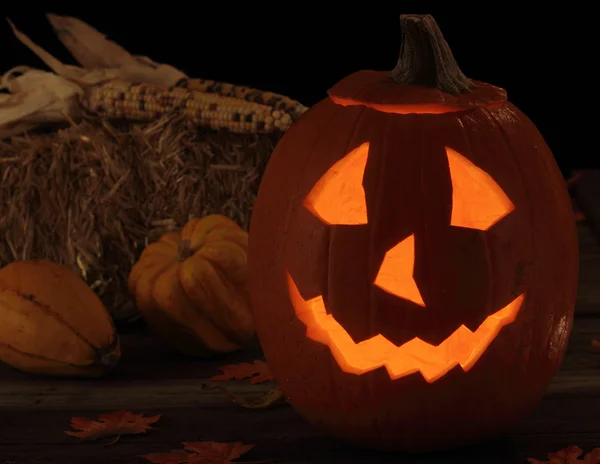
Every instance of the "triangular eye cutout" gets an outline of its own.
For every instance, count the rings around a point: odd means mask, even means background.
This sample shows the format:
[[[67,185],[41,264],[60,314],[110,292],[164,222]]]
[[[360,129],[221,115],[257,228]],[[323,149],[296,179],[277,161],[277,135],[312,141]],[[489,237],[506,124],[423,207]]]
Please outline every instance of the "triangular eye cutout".
[[[449,164],[452,187],[452,204],[451,225],[459,227],[481,230],[486,230],[515,209],[514,205],[502,189],[491,176],[453,149],[446,147],[446,151]]]
[[[328,225],[363,225],[368,223],[365,193],[362,184],[369,151],[369,143],[365,142],[338,161],[317,181],[303,202],[304,206],[314,215]]]

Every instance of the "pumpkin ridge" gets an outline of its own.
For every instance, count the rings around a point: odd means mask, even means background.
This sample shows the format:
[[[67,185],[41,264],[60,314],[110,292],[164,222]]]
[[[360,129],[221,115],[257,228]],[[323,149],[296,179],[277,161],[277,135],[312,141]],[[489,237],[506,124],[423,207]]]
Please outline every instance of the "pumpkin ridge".
[[[60,323],[65,325],[70,331],[93,350],[97,354],[99,350],[103,350],[104,348],[95,346],[68,322],[48,305],[34,298],[33,295],[27,295],[17,290],[10,288],[0,286],[0,292],[11,292],[19,298],[30,302]],[[115,342],[115,336],[116,332],[114,328],[114,325],[111,320],[111,325],[113,325],[113,341],[111,344]]]
[[[490,309],[486,313],[491,313],[494,306],[493,295],[495,295],[496,283],[495,284],[496,272],[492,262],[492,254],[489,245],[489,238],[486,232],[483,235],[484,244],[483,249],[485,251],[485,255],[487,267],[490,274],[489,286],[487,295],[488,295],[486,303]],[[471,156],[473,156],[474,152],[471,141],[469,137],[469,132],[465,129],[468,122],[461,119],[462,114],[456,115],[456,118],[462,135]],[[477,160],[473,159],[473,163]]]
[[[203,317],[218,330],[222,333],[220,334],[231,343],[239,346],[244,344],[245,340],[234,333],[227,324],[225,324],[212,314],[214,313],[207,312],[191,298],[187,291],[185,283],[187,283],[187,279],[182,279],[181,276],[182,267],[179,265],[178,273],[182,286],[183,291],[188,299],[193,302],[195,306],[199,308]],[[219,283],[225,288],[226,293],[234,294],[237,299],[245,300],[243,293],[239,291],[236,285],[232,285],[229,278],[220,265],[202,256],[205,261],[209,262],[218,278]]]
[[[331,102],[334,107],[332,113],[325,123],[320,126],[320,133],[314,138],[313,142],[310,146],[309,155],[304,160],[302,171],[306,171],[310,161],[311,154],[314,150],[313,149],[321,143],[321,139],[326,137],[329,134],[327,129],[335,120],[337,116],[339,116],[338,110],[335,106],[337,105],[334,100],[330,98]],[[289,208],[286,212],[286,216],[283,222],[282,229],[286,235],[290,221],[293,215],[293,211]],[[357,116],[355,123],[362,117],[367,109],[365,105]],[[328,232],[328,242],[331,243],[331,232],[330,228],[327,228]],[[327,255],[327,263],[324,263],[325,266],[329,266],[329,252]],[[296,194],[298,194],[298,183],[295,189]],[[351,142],[349,138],[347,145]],[[303,291],[299,289],[301,293]]]
[[[154,254],[150,253],[140,259],[132,268],[129,274],[127,283],[129,290],[135,295],[136,289],[140,285],[140,281],[144,279],[144,274],[150,272],[158,272],[157,269],[172,265],[178,262],[176,256],[176,251],[171,250],[171,253],[160,256],[154,256]]]
[[[514,165],[519,174],[520,183],[523,189],[524,194],[527,199],[528,209],[528,214],[527,214],[529,226],[531,233],[532,255],[532,262],[535,262],[535,237],[531,204],[531,196],[524,179],[523,171],[516,159],[516,152],[504,129],[496,118],[494,112],[488,110],[485,113],[497,128],[498,131],[507,148]],[[521,119],[518,114],[514,113],[510,108],[511,115],[518,119]],[[534,272],[527,277],[533,280]],[[532,266],[532,271],[534,271],[536,267]]]
[[[183,264],[175,262],[165,267],[162,272],[159,272],[153,280],[152,287],[153,287],[152,296],[154,307],[150,309],[160,318],[164,319],[173,325],[177,325],[179,330],[192,337],[200,338],[201,345],[212,351],[219,351],[221,342],[228,342],[233,345],[238,346],[222,333],[219,327],[207,316],[199,305],[189,297],[182,282],[179,277]],[[176,289],[171,288],[185,300],[186,305],[181,305],[179,313],[169,310],[163,311],[164,306],[161,297],[164,285],[165,275],[169,275],[169,272],[178,277],[175,283]],[[201,327],[207,327],[211,333],[213,330],[217,335],[223,337],[222,341],[216,340],[213,337],[208,341],[198,333]]]
[[[501,123],[495,118],[495,114],[490,110],[485,112],[489,119],[496,127],[507,148],[508,156],[512,161],[519,174],[519,179],[523,189],[524,195],[527,200],[528,210],[527,218],[531,237],[531,250],[532,254],[531,259],[534,264],[536,261],[536,248],[535,231],[532,208],[531,195],[527,187],[524,177],[522,169],[516,158],[516,152]],[[517,341],[519,351],[524,352],[523,347],[527,352],[526,359],[529,360],[531,353],[531,348],[530,344],[525,342],[525,336],[520,336]],[[529,277],[533,282],[535,274],[535,266],[531,266],[531,273]],[[512,116],[519,120],[521,119],[518,114],[514,112],[512,108],[508,107]],[[518,369],[518,366],[515,362],[514,369]]]
[[[189,240],[191,249],[195,252],[205,244],[214,233],[218,233],[222,229],[227,229],[233,227],[238,227],[236,222],[225,216],[215,214],[211,214],[201,219],[198,218],[190,220],[188,224],[185,225],[181,233],[181,240]]]
[[[352,144],[354,137],[353,135],[359,125],[360,121],[364,119],[365,115],[371,109],[366,106],[362,106],[360,112],[354,121],[351,126],[351,130],[347,132],[349,135],[343,153],[347,153],[355,148]],[[330,227],[328,227],[328,244],[327,263],[323,263],[328,267],[327,277],[328,281],[331,270],[331,262],[330,257],[332,244],[334,240],[334,234]],[[318,143],[318,139],[322,136],[328,134],[324,126],[320,135],[315,142]],[[310,155],[307,159],[307,164],[310,160]],[[323,295],[323,298],[327,299],[327,295]],[[327,288],[329,288],[329,282],[327,282]],[[292,215],[288,215],[288,221],[290,216]],[[364,173],[363,175],[363,181],[364,179]],[[368,164],[368,157],[367,162]]]
[[[380,265],[374,265],[375,257],[375,246],[374,233],[376,229],[376,220],[369,221],[369,243],[370,249],[368,255],[368,270],[374,269],[378,269]],[[384,127],[382,129],[383,136],[382,137],[383,142],[382,147],[383,152],[387,152],[389,142],[387,132],[395,132],[394,118],[386,118]],[[382,202],[381,201],[383,183],[378,183],[374,194],[376,208],[371,217],[379,218]],[[373,334],[373,327],[376,318],[375,311],[372,311],[369,315],[368,333]],[[379,171],[377,173],[377,177],[381,178],[385,172],[386,168],[386,157],[383,157],[381,162]],[[369,296],[370,304],[373,300],[373,294],[371,289]]]
[[[203,259],[211,263],[217,272],[221,280],[229,280],[227,271],[218,260],[213,259],[210,255],[201,253],[202,249],[208,246],[214,246],[214,243],[220,243],[218,242],[213,242],[212,244],[208,244],[197,250],[196,251]],[[227,240],[226,242],[233,245],[235,247],[239,248],[239,251],[243,254],[247,253],[245,249],[238,243],[231,240]],[[235,283],[241,283],[236,281]]]

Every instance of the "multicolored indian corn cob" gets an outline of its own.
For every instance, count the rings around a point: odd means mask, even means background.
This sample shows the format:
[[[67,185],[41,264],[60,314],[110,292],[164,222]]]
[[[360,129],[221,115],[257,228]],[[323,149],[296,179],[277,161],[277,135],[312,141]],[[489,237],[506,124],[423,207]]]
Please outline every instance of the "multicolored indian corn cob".
[[[245,86],[238,86],[233,84],[205,79],[192,78],[194,79],[182,79],[175,86],[207,93],[216,94],[245,100],[251,102],[267,105],[273,108],[289,114],[295,120],[309,109],[299,102],[288,97],[277,93],[268,92]]]
[[[193,79],[183,83],[191,88],[179,85],[171,87],[149,84],[136,84],[120,81],[110,81],[88,88],[80,103],[84,109],[98,116],[136,120],[154,120],[166,114],[184,113],[195,125],[216,129],[227,129],[233,132],[244,133],[268,133],[287,130],[294,120],[308,108],[286,97],[253,89],[208,81]],[[190,81],[196,82],[189,86]]]

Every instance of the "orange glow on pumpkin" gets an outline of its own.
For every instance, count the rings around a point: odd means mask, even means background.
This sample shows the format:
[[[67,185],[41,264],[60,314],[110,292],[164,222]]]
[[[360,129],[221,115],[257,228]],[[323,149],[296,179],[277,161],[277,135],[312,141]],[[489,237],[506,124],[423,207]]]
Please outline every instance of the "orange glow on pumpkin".
[[[465,111],[468,109],[460,106],[454,106],[437,103],[416,103],[412,104],[402,103],[393,104],[387,103],[373,103],[358,101],[352,98],[345,98],[330,94],[331,100],[338,105],[343,106],[363,106],[380,112],[403,115],[410,114],[441,114]]]
[[[452,206],[451,225],[480,230],[486,230],[515,209],[514,205],[502,189],[491,176],[454,150],[446,146],[446,151],[448,159],[452,184]]]
[[[304,206],[327,225],[363,225],[368,223],[366,199],[362,183],[369,152],[369,143],[365,142],[338,161],[319,179],[303,202]],[[455,226],[480,230],[486,230],[515,209],[514,205],[502,189],[491,176],[453,149],[446,147],[446,151],[452,184],[452,206],[451,225]]]
[[[320,180],[316,183],[303,203],[305,207],[326,224],[351,225],[362,225],[367,223],[367,211],[365,194],[362,184],[363,177],[367,161],[369,149],[369,143],[365,142],[335,163]]]
[[[429,382],[434,382],[458,364],[466,372],[474,365],[504,326],[514,321],[524,300],[523,293],[507,305],[488,317],[474,332],[462,325],[439,345],[432,345],[416,337],[398,347],[380,334],[356,344],[348,333],[326,309],[322,296],[304,301],[292,277],[287,273],[290,297],[298,319],[307,326],[307,337],[328,346],[342,371],[359,375],[384,366],[392,380],[418,372]],[[303,202],[304,206],[326,224],[363,225],[368,223],[365,192],[362,184],[369,153],[369,143],[365,142],[338,161],[319,179]],[[445,147],[452,185],[452,208],[450,225],[481,230],[486,230],[516,208],[492,177],[455,150]],[[376,277],[374,284],[386,292],[425,307],[421,294],[413,276],[415,257],[415,238],[412,234],[387,251]]]
[[[413,276],[415,255],[414,248],[414,234],[403,240],[387,252],[375,280],[375,285],[387,292],[399,297],[413,302],[421,306],[425,306],[418,288]]]
[[[328,95],[332,102],[343,107],[362,106],[380,112],[391,114],[439,114],[470,111],[477,108],[498,108],[506,104],[507,98],[505,90],[480,81],[469,80],[470,91],[457,94],[452,94],[424,85],[400,84],[386,72],[378,71],[362,70],[351,74],[337,83],[328,91]],[[423,64],[419,59],[410,64]],[[444,74],[444,69],[439,67],[434,68]],[[448,75],[444,75],[441,79],[447,79]]]
[[[503,308],[486,318],[482,324],[473,332],[463,325],[437,346],[427,343],[416,337],[398,347],[380,334],[356,344],[348,333],[331,314],[327,314],[322,295],[309,300],[302,298],[293,279],[287,274],[290,298],[298,318],[307,328],[307,337],[328,347],[340,368],[345,372],[360,375],[384,366],[392,380],[415,373],[419,371],[427,382],[431,383],[442,377],[454,367],[460,365],[465,372],[471,369],[503,327],[514,321],[524,301],[524,294],[520,295]]]

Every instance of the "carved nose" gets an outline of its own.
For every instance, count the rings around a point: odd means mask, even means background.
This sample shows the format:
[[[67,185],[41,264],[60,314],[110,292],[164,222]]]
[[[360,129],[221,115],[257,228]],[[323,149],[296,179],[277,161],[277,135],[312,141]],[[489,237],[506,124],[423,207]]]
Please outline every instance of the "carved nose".
[[[375,280],[375,285],[387,292],[400,298],[406,299],[419,305],[425,307],[422,297],[413,276],[414,268],[415,256],[414,233],[387,251]]]

